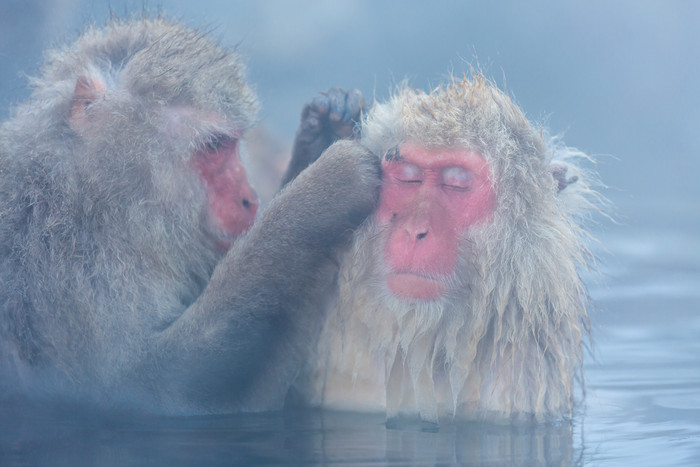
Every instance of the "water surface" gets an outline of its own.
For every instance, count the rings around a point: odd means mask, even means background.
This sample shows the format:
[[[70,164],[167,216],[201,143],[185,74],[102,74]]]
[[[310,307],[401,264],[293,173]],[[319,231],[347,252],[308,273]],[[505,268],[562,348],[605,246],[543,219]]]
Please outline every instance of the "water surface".
[[[195,417],[160,417],[130,413],[105,413],[63,404],[50,404],[13,400],[0,403],[0,465],[162,465],[339,464],[362,465],[408,464],[527,465],[656,465],[700,466],[700,240],[694,233],[694,218],[680,224],[666,223],[664,228],[642,223],[603,226],[598,234],[607,250],[600,265],[601,273],[588,278],[594,304],[592,345],[585,361],[586,394],[573,420],[554,424],[513,426],[476,423],[443,424],[437,432],[417,424],[387,430],[382,416],[305,410],[276,413]]]

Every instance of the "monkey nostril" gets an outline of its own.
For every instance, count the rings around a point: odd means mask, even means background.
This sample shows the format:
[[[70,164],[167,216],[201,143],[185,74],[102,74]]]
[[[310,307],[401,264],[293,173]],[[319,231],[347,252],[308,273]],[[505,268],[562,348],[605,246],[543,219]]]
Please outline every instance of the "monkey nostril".
[[[419,240],[420,240],[426,237],[428,233],[427,232],[424,232],[417,234],[416,238]]]
[[[244,198],[242,201],[242,204],[245,209],[250,209],[251,205],[250,201],[249,200]]]

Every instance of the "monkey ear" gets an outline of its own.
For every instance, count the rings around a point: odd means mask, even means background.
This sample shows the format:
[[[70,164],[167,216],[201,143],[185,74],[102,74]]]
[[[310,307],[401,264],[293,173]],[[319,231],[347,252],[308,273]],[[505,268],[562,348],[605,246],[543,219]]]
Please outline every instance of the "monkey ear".
[[[556,163],[552,163],[549,167],[550,172],[557,183],[558,193],[565,189],[568,186],[578,181],[578,176],[575,175],[571,177],[567,177],[568,167],[562,164]]]
[[[89,105],[97,99],[103,97],[106,90],[106,85],[98,78],[81,75],[77,80],[72,101],[71,114],[69,120],[70,127],[77,132],[81,132],[82,128],[88,123],[88,119],[86,110]]]

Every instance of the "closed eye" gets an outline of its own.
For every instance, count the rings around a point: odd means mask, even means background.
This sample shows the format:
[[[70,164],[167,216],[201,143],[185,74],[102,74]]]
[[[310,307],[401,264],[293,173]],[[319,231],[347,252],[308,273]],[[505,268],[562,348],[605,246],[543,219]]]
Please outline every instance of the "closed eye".
[[[395,179],[402,183],[421,183],[423,178],[423,174],[422,170],[418,167],[412,164],[400,163],[397,168],[393,175]]]
[[[456,166],[445,168],[442,172],[442,184],[446,189],[465,192],[471,190],[474,184],[475,178],[474,173],[463,167]]]

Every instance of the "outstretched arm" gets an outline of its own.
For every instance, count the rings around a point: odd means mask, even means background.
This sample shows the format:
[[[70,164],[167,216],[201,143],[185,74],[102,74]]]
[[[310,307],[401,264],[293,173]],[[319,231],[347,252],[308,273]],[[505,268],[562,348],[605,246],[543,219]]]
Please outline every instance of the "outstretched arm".
[[[359,225],[375,206],[380,182],[378,159],[357,143],[346,140],[336,143],[280,193],[246,236],[236,243],[227,256],[217,267],[208,286],[196,302],[174,323],[161,334],[153,355],[153,371],[167,379],[176,378],[170,387],[182,389],[183,393],[170,394],[176,407],[188,400],[201,405],[194,410],[205,411],[226,406],[231,410],[261,410],[281,407],[286,392],[297,371],[303,352],[320,320],[321,303],[334,279],[336,271],[336,252],[346,244],[354,228]]]

